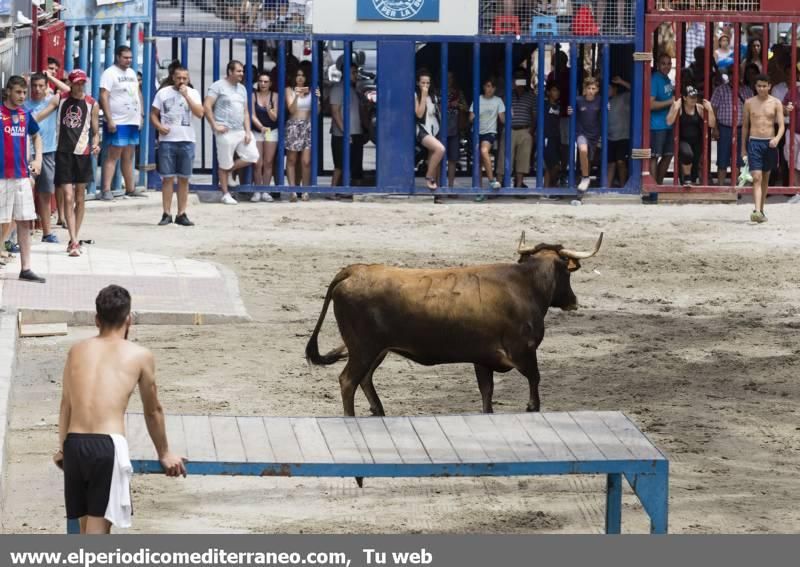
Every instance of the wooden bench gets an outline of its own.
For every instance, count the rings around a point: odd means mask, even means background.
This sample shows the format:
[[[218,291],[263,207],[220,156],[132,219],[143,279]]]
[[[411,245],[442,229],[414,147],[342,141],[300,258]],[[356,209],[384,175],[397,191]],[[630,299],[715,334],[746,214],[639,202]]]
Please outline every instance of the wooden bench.
[[[621,533],[622,477],[626,478],[651,520],[651,533],[666,534],[668,509],[668,460],[622,412],[585,412],[573,412],[395,417],[322,418],[194,416],[172,414],[165,419],[171,450],[188,458],[187,471],[191,475],[310,476],[319,477],[423,477],[591,474],[607,476],[605,533]],[[138,473],[163,474],[141,414],[127,415],[127,432],[134,470]],[[67,530],[75,530],[75,521]]]

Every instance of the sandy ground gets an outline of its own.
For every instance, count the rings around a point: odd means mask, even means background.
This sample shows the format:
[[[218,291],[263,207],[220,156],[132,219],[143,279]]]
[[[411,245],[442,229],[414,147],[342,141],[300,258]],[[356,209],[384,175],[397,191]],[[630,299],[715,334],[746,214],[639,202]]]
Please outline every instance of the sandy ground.
[[[768,206],[769,223],[752,225],[747,205],[656,206],[543,204],[514,200],[478,205],[460,200],[438,205],[394,199],[369,204],[321,201],[293,204],[198,205],[189,210],[198,227],[155,227],[159,209],[89,214],[84,234],[106,247],[130,248],[223,263],[238,274],[245,303],[255,322],[234,326],[134,328],[134,339],[156,351],[161,396],[167,411],[240,415],[341,415],[337,377],[342,366],[311,368],[304,362],[304,346],[319,313],[326,286],[341,266],[356,262],[381,262],[422,268],[514,260],[520,230],[527,230],[529,242],[562,242],[572,248],[589,248],[601,230],[607,235],[601,252],[571,278],[582,309],[571,313],[551,310],[540,355],[543,410],[622,410],[632,417],[671,460],[670,530],[679,533],[800,532],[800,411],[797,375],[800,364],[800,268],[796,260],[800,241],[800,207],[786,204]],[[600,532],[604,521],[604,479],[600,477],[485,479],[368,480],[363,491],[350,479],[191,478],[177,481],[153,476],[135,479],[136,532],[457,533]],[[60,374],[68,345],[93,331],[73,328],[69,337],[23,340],[13,389],[9,454],[2,525],[5,532],[61,532],[64,528],[61,474],[49,461],[56,442]],[[374,377],[388,415],[478,412],[481,405],[471,366],[422,367],[390,355]],[[520,374],[496,375],[495,411],[524,411],[528,384]],[[624,498],[623,531],[646,532],[647,518],[628,489]],[[323,351],[340,344],[331,311],[320,342]],[[356,412],[367,414],[367,404],[359,393]]]

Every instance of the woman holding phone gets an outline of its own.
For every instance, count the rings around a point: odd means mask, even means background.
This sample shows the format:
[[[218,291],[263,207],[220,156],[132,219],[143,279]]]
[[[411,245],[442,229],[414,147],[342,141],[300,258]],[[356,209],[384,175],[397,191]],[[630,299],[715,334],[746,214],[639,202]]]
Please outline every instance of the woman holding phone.
[[[286,144],[287,164],[286,168],[289,185],[299,185],[296,173],[297,158],[300,156],[302,171],[302,186],[309,187],[311,180],[311,118],[312,98],[308,81],[310,65],[306,65],[304,61],[297,70],[286,88],[285,100],[289,118],[286,124]],[[290,202],[296,202],[298,196],[293,192],[290,197]],[[301,197],[303,201],[309,200],[308,192],[304,192]],[[319,98],[319,89],[315,94]]]

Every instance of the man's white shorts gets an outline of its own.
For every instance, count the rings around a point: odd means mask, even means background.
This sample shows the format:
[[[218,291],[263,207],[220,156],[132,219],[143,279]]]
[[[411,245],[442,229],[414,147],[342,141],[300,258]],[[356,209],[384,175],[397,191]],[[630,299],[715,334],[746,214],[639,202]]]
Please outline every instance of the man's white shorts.
[[[221,134],[217,134],[216,138],[218,165],[222,170],[229,170],[233,168],[234,164],[234,154],[238,154],[238,158],[247,162],[256,163],[259,158],[259,152],[255,141],[255,137],[251,134],[251,139],[249,144],[244,144],[245,130],[234,130]]]
[[[20,179],[0,179],[0,223],[5,224],[11,222],[12,219],[16,221],[24,221],[35,220],[37,217],[35,208],[31,183],[29,178],[22,178]]]

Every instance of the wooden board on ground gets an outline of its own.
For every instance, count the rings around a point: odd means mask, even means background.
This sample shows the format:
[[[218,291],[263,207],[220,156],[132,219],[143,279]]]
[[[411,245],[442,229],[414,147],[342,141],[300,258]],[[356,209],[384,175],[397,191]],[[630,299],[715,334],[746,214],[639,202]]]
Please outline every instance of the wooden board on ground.
[[[694,203],[694,204],[728,202],[733,204],[738,201],[736,192],[724,192],[708,193],[690,192],[672,193],[664,192],[658,194],[658,203],[663,204]]]
[[[18,315],[19,336],[22,338],[31,337],[63,336],[68,334],[67,324],[63,322],[55,323],[24,323],[21,311]]]

